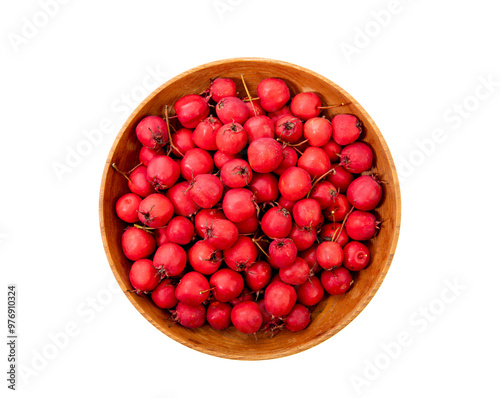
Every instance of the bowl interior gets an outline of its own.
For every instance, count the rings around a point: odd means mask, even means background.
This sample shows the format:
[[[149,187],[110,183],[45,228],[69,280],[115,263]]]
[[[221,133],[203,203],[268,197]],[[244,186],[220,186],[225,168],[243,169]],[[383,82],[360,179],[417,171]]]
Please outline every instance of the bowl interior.
[[[360,313],[378,289],[387,272],[394,254],[398,238],[400,221],[400,201],[399,186],[395,169],[389,150],[378,128],[361,106],[348,94],[334,83],[315,73],[295,65],[268,59],[239,58],[214,62],[190,70],[172,79],[153,92],[133,113],[122,128],[113,145],[104,169],[100,195],[100,212],[101,232],[106,253],[113,272],[120,286],[138,311],[151,323],[169,337],[193,349],[215,356],[233,359],[250,360],[269,359],[294,354],[316,345],[332,336],[342,329]],[[371,263],[365,270],[354,273],[354,286],[344,295],[327,297],[314,310],[311,323],[304,331],[293,333],[283,330],[271,338],[259,332],[257,338],[240,333],[233,326],[222,332],[213,330],[207,325],[193,331],[171,323],[169,312],[159,309],[146,297],[141,297],[126,291],[132,288],[127,277],[132,262],[124,257],[121,251],[121,236],[126,226],[116,215],[114,210],[117,199],[128,192],[126,179],[111,168],[113,162],[121,170],[129,170],[139,163],[138,154],[141,146],[135,136],[135,127],[139,120],[148,115],[163,115],[165,104],[172,109],[175,101],[184,95],[203,92],[209,87],[210,79],[218,77],[231,77],[237,83],[239,93],[245,93],[241,78],[242,73],[251,95],[256,96],[256,86],[262,78],[275,77],[285,80],[293,94],[305,91],[313,91],[319,95],[323,104],[348,103],[344,106],[324,111],[329,118],[338,113],[353,113],[360,119],[364,127],[361,139],[372,147],[375,155],[373,171],[385,182],[382,202],[375,212],[378,219],[384,222],[377,236],[368,242],[372,255]]]

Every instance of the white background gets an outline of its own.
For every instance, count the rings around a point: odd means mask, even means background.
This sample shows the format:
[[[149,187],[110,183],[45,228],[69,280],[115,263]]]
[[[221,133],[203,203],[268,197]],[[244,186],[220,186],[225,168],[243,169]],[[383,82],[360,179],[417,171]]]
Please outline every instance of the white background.
[[[2,2],[0,17],[2,33],[0,86],[1,100],[1,207],[0,220],[1,296],[5,298],[7,283],[17,283],[18,295],[18,396],[71,396],[214,397],[303,396],[344,397],[498,396],[499,328],[498,324],[499,232],[498,196],[500,67],[498,8],[492,0],[401,0],[394,6],[391,1],[252,1],[248,0],[194,1],[70,1],[44,12],[40,1]],[[340,85],[362,104],[378,125],[390,147],[402,180],[403,217],[399,244],[391,269],[375,298],[355,320],[333,338],[306,352],[273,361],[239,362],[215,358],[190,350],[164,336],[140,315],[121,292],[114,292],[113,278],[102,247],[98,218],[98,194],[103,166],[115,136],[128,114],[150,91],[178,73],[206,62],[240,56],[268,57],[288,61],[316,71]],[[53,165],[66,163],[68,154],[77,148],[88,152],[58,177]],[[89,149],[85,133],[107,123],[111,125]],[[6,345],[2,344],[0,367],[5,381],[7,366]],[[0,318],[6,320],[6,303],[1,305]],[[406,346],[397,343],[400,335],[406,335]],[[392,358],[385,353],[383,346],[392,347]],[[59,349],[51,342],[58,338]]]

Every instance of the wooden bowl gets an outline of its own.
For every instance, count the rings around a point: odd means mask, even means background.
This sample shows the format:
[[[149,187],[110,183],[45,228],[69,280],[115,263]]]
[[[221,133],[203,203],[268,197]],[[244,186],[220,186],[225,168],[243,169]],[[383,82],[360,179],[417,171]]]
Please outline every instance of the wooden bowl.
[[[214,62],[197,67],[181,74],[162,85],[137,107],[121,129],[113,145],[105,165],[101,184],[99,209],[101,233],[104,247],[111,268],[121,288],[138,311],[152,324],[166,335],[183,345],[207,354],[230,359],[249,360],[259,360],[283,357],[308,349],[330,338],[351,322],[365,307],[379,288],[389,268],[396,248],[400,226],[400,214],[401,210],[399,185],[395,168],[389,149],[380,131],[365,110],[344,90],[329,80],[307,69],[281,61],[255,58],[237,58]],[[149,297],[141,297],[128,291],[132,289],[128,277],[131,262],[121,252],[121,236],[126,226],[115,214],[115,205],[118,198],[128,192],[126,179],[110,167],[114,162],[120,170],[129,170],[137,164],[140,144],[135,135],[135,126],[146,115],[163,115],[164,105],[173,106],[176,100],[187,94],[200,93],[208,88],[212,77],[232,77],[237,84],[239,93],[245,93],[241,80],[242,73],[251,95],[256,96],[256,87],[259,81],[268,77],[278,77],[287,83],[292,95],[305,91],[315,91],[320,97],[323,104],[349,103],[347,106],[323,111],[329,118],[338,113],[353,113],[363,122],[364,130],[361,139],[372,147],[375,156],[373,171],[385,182],[382,202],[375,212],[378,220],[383,220],[379,234],[368,242],[373,257],[370,264],[365,270],[354,273],[354,283],[351,289],[343,295],[327,297],[313,310],[311,324],[304,331],[293,333],[283,330],[271,338],[259,331],[257,338],[240,333],[232,326],[224,331],[215,331],[208,325],[192,330],[173,324],[169,319],[170,313],[156,307]]]

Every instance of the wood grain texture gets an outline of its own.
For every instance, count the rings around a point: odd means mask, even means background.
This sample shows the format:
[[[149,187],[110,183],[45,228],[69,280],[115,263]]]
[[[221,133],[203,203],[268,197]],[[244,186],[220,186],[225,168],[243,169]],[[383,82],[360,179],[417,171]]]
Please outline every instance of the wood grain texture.
[[[131,114],[116,138],[105,165],[101,184],[99,208],[101,233],[104,247],[110,266],[121,288],[138,311],[152,324],[166,335],[178,342],[198,351],[219,357],[241,360],[262,360],[282,357],[297,353],[312,347],[333,336],[351,322],[367,305],[379,288],[388,270],[395,252],[399,234],[401,213],[400,190],[394,163],[385,140],[376,125],[365,110],[344,90],[329,80],[307,69],[291,64],[274,60],[254,58],[236,58],[205,64],[183,73],[165,83],[155,91]],[[135,126],[146,115],[162,115],[164,105],[173,106],[176,100],[187,94],[200,93],[208,88],[212,77],[231,77],[237,82],[239,94],[244,93],[244,88],[241,82],[242,73],[251,94],[256,96],[256,86],[262,78],[275,77],[285,80],[293,94],[305,91],[315,91],[320,97],[323,104],[350,103],[346,106],[323,111],[329,118],[338,113],[353,113],[363,122],[362,140],[370,145],[375,154],[373,171],[385,182],[382,202],[375,212],[377,219],[383,220],[380,233],[368,243],[372,253],[372,259],[368,268],[354,274],[354,286],[344,295],[327,297],[313,311],[311,324],[303,331],[296,333],[282,331],[272,338],[260,333],[256,337],[244,335],[232,327],[222,332],[213,330],[207,325],[193,331],[171,323],[169,313],[156,307],[148,297],[140,297],[126,290],[132,289],[128,279],[128,273],[132,262],[125,258],[121,250],[121,236],[126,226],[115,214],[115,204],[118,198],[128,192],[126,180],[111,168],[111,164],[115,162],[120,170],[129,170],[137,164],[140,145],[135,135]]]

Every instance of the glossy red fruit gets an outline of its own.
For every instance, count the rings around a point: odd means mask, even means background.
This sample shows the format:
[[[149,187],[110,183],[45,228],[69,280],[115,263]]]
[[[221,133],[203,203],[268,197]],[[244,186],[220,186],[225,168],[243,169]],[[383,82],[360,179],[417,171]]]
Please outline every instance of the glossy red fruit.
[[[195,215],[195,227],[198,234],[201,238],[206,239],[207,237],[206,233],[208,228],[212,225],[214,220],[219,219],[227,219],[221,209],[202,209]]]
[[[218,250],[224,250],[228,249],[233,246],[236,241],[238,237],[238,230],[234,223],[228,220],[216,219],[210,224],[206,230],[206,239],[208,243]]]
[[[129,274],[129,278],[132,285],[138,294],[146,293],[151,291],[157,286],[161,279],[161,278],[157,271],[153,266],[152,260],[147,259],[139,259],[132,264]]]
[[[267,311],[272,315],[276,317],[282,317],[288,314],[296,303],[297,295],[294,288],[291,286],[282,282],[276,281],[271,283],[265,290],[264,297],[264,304]]]
[[[310,269],[312,269],[319,266],[316,261],[316,251],[318,244],[314,243],[311,247],[305,250],[298,253],[298,257],[300,257],[304,259],[308,264]]]
[[[236,242],[231,248],[224,250],[223,255],[224,260],[228,267],[236,271],[243,271],[252,265],[256,261],[258,254],[257,248],[255,244],[250,237],[243,236],[239,236]]]
[[[193,239],[195,234],[195,228],[193,224],[190,220],[185,217],[180,216],[176,216],[169,221],[165,229],[166,231],[166,236],[169,242],[174,243],[181,245],[186,245],[190,243]]]
[[[294,262],[294,263],[289,266],[280,268],[279,273],[281,280],[285,283],[292,285],[300,285],[306,282],[309,277],[310,271],[309,267],[307,263],[303,258],[297,257]]]
[[[243,125],[250,116],[249,110],[245,103],[241,99],[234,97],[225,97],[220,100],[215,107],[217,115],[219,119],[223,124],[232,123],[237,123]]]
[[[333,241],[338,243],[342,248],[346,245],[349,240],[349,236],[347,234],[341,223],[330,223],[328,224],[324,224],[321,229],[320,238],[323,241]]]
[[[184,327],[192,329],[201,327],[205,322],[206,311],[205,306],[201,305],[202,304],[193,306],[182,303],[184,302],[179,302],[172,313],[172,321],[177,322]]]
[[[258,229],[260,225],[260,222],[258,218],[256,212],[255,214],[246,220],[245,220],[241,222],[234,223],[238,230],[239,234],[248,234],[255,233]]]
[[[339,114],[332,117],[333,138],[337,143],[343,146],[347,145],[352,143],[358,139],[361,133],[362,129],[362,125],[356,116],[348,114]]]
[[[337,194],[336,198],[330,206],[326,208],[324,212],[325,216],[329,221],[338,222],[343,221],[346,216],[351,209],[351,205],[344,194]]]
[[[266,112],[262,107],[259,100],[255,100],[249,101],[247,96],[244,99],[245,104],[247,107],[251,116],[265,116]]]
[[[195,148],[187,151],[181,161],[180,167],[180,171],[183,178],[190,181],[196,176],[200,174],[208,174],[212,172],[214,168],[214,165],[212,157],[207,151],[199,148]]]
[[[300,331],[304,329],[309,325],[310,321],[310,313],[308,309],[303,305],[299,304],[295,304],[291,311],[286,317],[284,323],[286,328],[292,332],[296,332]]]
[[[270,209],[266,212],[262,218],[261,222],[261,226],[262,230],[268,237],[273,238],[284,238],[288,236],[292,228],[292,217],[289,211],[279,205]]]
[[[156,247],[156,242],[154,236],[150,233],[136,227],[131,227],[124,231],[121,239],[123,254],[129,259],[133,261],[148,257],[153,253]]]
[[[290,107],[291,112],[297,117],[303,120],[310,119],[316,117],[320,114],[321,110],[321,101],[317,94],[313,92],[301,92],[294,96],[291,102]]]
[[[272,112],[268,112],[267,116],[271,119],[273,123],[276,123],[277,120],[283,116],[289,115],[287,116],[293,116],[293,115],[290,110],[290,108],[286,105],[276,111]]]
[[[275,325],[280,321],[278,318],[274,318],[271,314],[269,314],[265,308],[265,305],[263,297],[262,299],[258,300],[257,303],[263,317],[263,321],[261,326],[261,330],[267,331],[272,330]]]
[[[166,234],[166,228],[159,228],[154,230],[154,234],[156,242],[156,246],[158,247],[166,243],[169,243],[169,241]]]
[[[308,140],[309,145],[316,147],[321,147],[326,146],[330,139],[331,139],[332,131],[331,123],[327,119],[320,117],[313,117],[305,122],[303,129],[304,138]]]
[[[143,166],[139,166],[131,172],[129,176],[128,187],[132,193],[136,194],[143,198],[155,192],[153,185],[148,182],[147,175],[147,167]]]
[[[270,112],[275,112],[281,108],[289,101],[290,97],[290,92],[286,84],[283,80],[275,78],[267,78],[260,81],[257,87],[257,95],[259,98],[260,104],[265,111]]]
[[[289,266],[295,261],[297,254],[297,248],[295,244],[292,239],[286,238],[281,239],[276,239],[272,241],[269,247],[269,254],[270,260],[273,265],[278,268]]]
[[[247,151],[248,161],[251,167],[255,172],[262,173],[268,173],[273,171],[280,165],[283,160],[283,150],[282,145],[272,138],[260,138],[251,142]]]
[[[228,268],[224,268],[215,272],[211,277],[209,281],[211,287],[213,288],[212,293],[215,300],[222,302],[228,302],[238,297],[244,289],[244,281],[242,276],[240,273]]]
[[[275,123],[275,135],[283,141],[291,144],[295,144],[301,141],[303,134],[303,125],[301,120],[294,116],[286,115],[279,118]]]
[[[186,152],[192,149],[197,148],[192,138],[192,129],[182,128],[171,134],[172,144],[172,154],[180,158],[184,156]]]
[[[340,160],[340,164],[348,171],[352,173],[357,174],[367,171],[372,167],[373,159],[373,153],[370,147],[366,144],[362,142],[355,142],[344,147],[341,152]]]
[[[219,178],[211,174],[199,174],[194,179],[190,190],[191,198],[195,204],[202,208],[210,208],[216,205],[222,197],[223,193],[223,185]]]
[[[180,280],[176,288],[175,295],[178,300],[183,303],[192,306],[200,305],[208,298],[210,290],[209,282],[200,272],[193,271],[185,274]]]
[[[363,175],[355,179],[349,186],[347,190],[347,198],[352,205],[358,210],[369,211],[374,209],[379,203],[382,197],[382,187],[374,176]]]
[[[338,243],[330,241],[325,241],[320,244],[317,249],[316,256],[317,261],[322,268],[329,270],[339,267],[343,261],[343,252],[342,248]]]
[[[296,201],[305,197],[311,188],[311,177],[306,171],[301,168],[297,167],[290,167],[280,176],[279,183],[279,190],[282,196],[287,200]]]
[[[255,296],[253,292],[252,292],[246,287],[245,286],[241,294],[236,298],[230,301],[230,304],[234,306],[239,303],[247,301],[253,301],[255,300]]]
[[[231,311],[231,321],[237,330],[245,334],[252,334],[257,332],[260,328],[262,324],[263,318],[261,312],[257,303],[253,301],[247,301],[236,304]]]
[[[168,309],[172,308],[176,306],[178,302],[177,298],[175,296],[175,287],[170,279],[164,278],[151,293],[151,297],[154,303],[160,308],[164,309]]]
[[[273,173],[254,173],[253,177],[249,185],[249,189],[254,193],[256,202],[258,204],[277,201],[275,200],[279,197],[278,180]]]
[[[173,243],[165,243],[156,250],[153,260],[153,264],[160,274],[169,277],[175,277],[181,274],[184,270],[186,266],[187,256],[183,248],[177,244]]]
[[[235,83],[232,79],[228,78],[216,78],[212,83],[209,90],[209,94],[213,100],[217,103],[222,99],[226,97],[235,97],[237,93],[237,88]]]
[[[342,166],[340,164],[332,165],[333,171],[326,176],[327,180],[333,184],[337,188],[340,193],[345,193],[347,189],[350,184],[354,179],[353,174],[348,171]]]
[[[216,301],[212,301],[207,308],[206,313],[206,319],[208,323],[213,329],[218,330],[223,330],[230,326],[231,322],[231,317],[232,306],[227,303],[223,303]]]
[[[227,191],[223,199],[222,208],[225,215],[228,219],[234,222],[241,222],[249,218],[255,214],[256,210],[256,206],[254,194],[250,190],[242,188],[235,188]]]
[[[248,142],[249,144],[255,140],[262,138],[274,138],[274,124],[269,117],[264,115],[250,117],[243,126],[247,134]]]
[[[177,101],[174,105],[175,112],[177,116],[179,121],[183,127],[191,129],[195,128],[197,125],[209,115],[209,109],[208,104],[206,99],[198,95],[192,94],[183,97]]]
[[[251,168],[249,164],[244,160],[240,159],[234,159],[229,161],[222,167],[221,172],[221,179],[224,184],[230,188],[242,188],[249,184],[253,177],[253,173]]]
[[[142,200],[141,197],[136,194],[132,193],[128,193],[120,197],[117,201],[115,207],[117,215],[120,219],[128,223],[135,223],[139,221],[138,210],[139,210],[139,206]]]
[[[172,217],[174,212],[174,207],[168,198],[162,194],[155,193],[150,195],[149,195],[140,202],[138,210],[138,216],[140,221],[145,225],[151,228],[159,228],[165,226]]]
[[[293,224],[288,238],[292,239],[296,246],[298,251],[302,251],[307,249],[313,245],[316,240],[316,233],[315,229],[299,227],[295,224]]]
[[[155,116],[147,116],[138,123],[135,130],[138,140],[146,147],[156,149],[164,146],[168,141],[168,132],[166,123],[161,117]]]
[[[191,195],[190,185],[188,181],[184,181],[174,185],[167,191],[166,195],[172,204],[174,209],[174,214],[185,217],[189,217],[196,213],[201,208],[192,200]]]
[[[353,283],[352,277],[347,269],[343,267],[339,267],[330,271],[326,270],[322,272],[321,277],[321,283],[326,291],[331,295],[336,295],[345,293],[350,287]]]
[[[344,253],[344,257],[343,266],[351,271],[359,271],[365,268],[369,264],[370,258],[370,251],[367,246],[360,242],[356,241],[351,241],[345,245],[343,249]]]
[[[283,174],[284,171],[291,167],[295,167],[297,165],[298,157],[297,152],[292,147],[286,146],[283,149],[283,159],[280,164],[277,168],[273,170],[273,173],[279,175]]]
[[[165,151],[161,148],[154,149],[143,146],[140,151],[139,154],[139,160],[144,166],[148,166],[148,165],[151,160],[152,159],[157,156],[165,156]]]
[[[321,181],[315,185],[312,190],[310,196],[311,199],[315,199],[319,204],[322,210],[323,210],[332,205],[337,195],[337,189],[328,181]]]
[[[331,162],[334,163],[339,161],[342,148],[342,146],[341,146],[331,139],[326,143],[326,144],[321,147],[327,154],[330,159]]]
[[[266,287],[271,279],[272,273],[272,268],[267,262],[263,261],[258,261],[245,269],[244,274],[246,285],[253,291],[258,291]]]
[[[230,155],[235,155],[240,152],[244,149],[247,143],[247,136],[246,132],[240,124],[235,122],[231,122],[222,126],[217,132],[216,137],[216,142],[218,149]]]
[[[189,263],[190,263],[194,270],[204,275],[210,275],[218,270],[222,263],[222,251],[217,250],[206,241],[202,240],[199,240],[189,249],[188,254]]]
[[[362,241],[370,239],[374,236],[378,228],[379,223],[373,214],[368,212],[356,210],[355,209],[348,217],[345,225],[347,233],[351,239]]]
[[[286,199],[282,196],[281,195],[278,201],[278,204],[282,207],[288,210],[288,212],[292,213],[293,207],[296,202],[297,201],[291,201]]]
[[[295,223],[298,227],[305,228],[315,229],[319,225],[321,221],[321,208],[319,204],[316,200],[312,199],[301,199],[294,204],[292,213]]]
[[[153,185],[156,190],[162,190],[167,189],[174,185],[177,181],[180,175],[180,169],[178,164],[171,158],[167,156],[157,156],[151,160],[147,168],[147,180]]]
[[[331,169],[331,164],[330,160],[328,156],[324,150],[320,148],[311,146],[307,148],[299,158],[297,164],[297,166],[303,169],[309,173],[312,178],[316,178],[322,176]]]
[[[297,301],[301,304],[307,306],[312,306],[318,304],[324,296],[324,289],[319,278],[315,276],[311,276],[309,280],[308,280],[297,288]]]
[[[216,135],[219,128],[223,125],[220,120],[214,117],[210,116],[204,120],[197,125],[192,134],[192,140],[196,146],[205,150],[213,151],[218,149],[216,142]]]
[[[218,169],[222,169],[222,168],[225,164],[231,160],[236,159],[242,159],[242,158],[241,154],[230,155],[220,150],[216,150],[218,151],[214,154],[214,161],[215,165]]]

